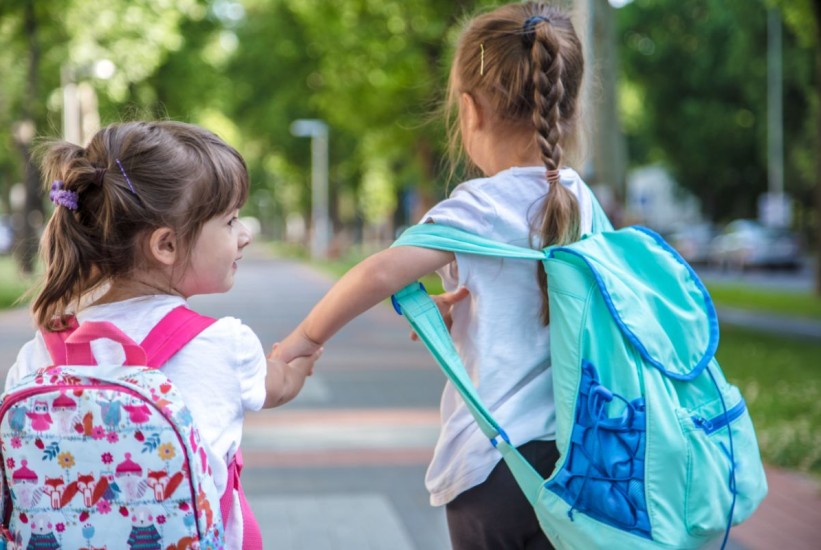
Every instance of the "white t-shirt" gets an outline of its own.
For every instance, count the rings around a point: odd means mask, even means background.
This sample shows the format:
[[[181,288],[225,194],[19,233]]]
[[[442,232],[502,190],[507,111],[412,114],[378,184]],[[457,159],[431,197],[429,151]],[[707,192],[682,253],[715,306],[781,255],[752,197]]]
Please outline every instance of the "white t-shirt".
[[[262,344],[252,330],[235,318],[225,316],[204,330],[165,364],[161,369],[178,388],[190,410],[205,446],[217,489],[220,495],[225,491],[228,464],[240,446],[244,413],[261,409],[266,397],[265,381],[267,364]],[[152,328],[171,310],[187,303],[182,297],[155,295],[85,308],[77,314],[79,323],[90,320],[111,322],[136,342],[141,342]],[[42,336],[39,331],[34,338],[23,346],[6,380],[7,389],[26,374],[52,364]],[[227,548],[242,548],[242,515],[237,496],[225,531]],[[119,344],[105,340],[91,342],[97,362],[123,363],[124,354]]]
[[[540,319],[542,301],[537,279],[537,262],[494,258],[457,253],[456,261],[439,270],[446,291],[452,291],[464,285],[470,292],[469,297],[454,306],[451,334],[459,354],[485,405],[505,430],[515,447],[531,441],[555,439],[555,415],[550,364],[549,332]],[[532,237],[531,225],[548,191],[544,167],[512,167],[491,177],[467,181],[454,189],[449,198],[434,206],[421,220],[459,228],[500,242],[533,248],[536,243]],[[441,399],[442,428],[425,478],[433,506],[446,504],[463,492],[485,481],[501,456],[479,429],[457,390],[448,381]],[[592,223],[592,204],[589,191],[575,171],[563,168],[560,173],[561,181],[577,198],[580,208],[582,233],[590,232]]]

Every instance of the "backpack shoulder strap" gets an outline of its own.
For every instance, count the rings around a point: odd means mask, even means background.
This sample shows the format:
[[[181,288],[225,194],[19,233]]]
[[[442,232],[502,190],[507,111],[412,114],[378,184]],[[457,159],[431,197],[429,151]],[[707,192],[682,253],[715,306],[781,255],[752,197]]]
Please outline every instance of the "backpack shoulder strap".
[[[431,353],[446,376],[461,395],[481,431],[502,454],[529,502],[535,506],[544,479],[537,472],[511,443],[507,434],[494,418],[483,402],[460,358],[438,308],[422,286],[416,282],[397,292],[394,296],[400,314],[405,316],[411,326]]]
[[[595,234],[608,231],[612,231],[614,229],[610,221],[601,205],[592,191],[586,184],[583,184],[586,189],[591,201],[592,219],[592,225],[591,232]]]
[[[543,251],[502,243],[459,229],[441,224],[426,223],[412,226],[406,229],[391,246],[414,246],[448,251],[506,258],[529,260],[545,260],[545,255]]]
[[[65,341],[79,326],[75,316],[68,317],[68,326],[63,330],[58,332],[54,332],[41,328],[40,331],[50,356],[55,366],[66,365],[66,352]]]
[[[190,341],[217,320],[200,314],[182,305],[175,308],[163,317],[160,321],[149,333],[141,343],[141,347],[145,350],[147,359],[146,364],[153,368],[159,368]]]
[[[457,228],[435,223],[422,223],[407,228],[391,246],[414,246],[454,252],[523,260],[544,260],[546,252],[495,241]],[[613,227],[603,209],[592,191],[584,184],[591,202],[592,216],[592,233],[612,231]]]

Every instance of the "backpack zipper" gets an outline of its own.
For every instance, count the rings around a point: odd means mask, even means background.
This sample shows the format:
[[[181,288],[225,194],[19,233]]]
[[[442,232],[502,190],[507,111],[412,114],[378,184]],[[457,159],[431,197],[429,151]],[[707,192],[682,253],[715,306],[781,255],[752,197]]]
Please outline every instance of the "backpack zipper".
[[[700,416],[692,416],[691,418],[695,426],[703,430],[708,435],[726,426],[741,416],[746,409],[746,403],[742,398],[741,401],[725,413],[711,419],[707,419]]]

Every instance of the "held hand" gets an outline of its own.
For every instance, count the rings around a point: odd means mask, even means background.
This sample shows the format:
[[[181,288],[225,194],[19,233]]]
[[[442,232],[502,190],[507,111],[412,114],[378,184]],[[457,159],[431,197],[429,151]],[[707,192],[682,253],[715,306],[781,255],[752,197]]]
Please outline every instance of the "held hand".
[[[304,372],[305,377],[313,375],[313,365],[322,355],[324,348],[320,348],[311,354],[298,356],[288,361],[282,360],[282,347],[280,343],[275,343],[272,347],[271,351],[267,357],[269,362],[276,363],[287,364],[289,368],[294,369],[298,372]]]
[[[279,346],[275,344],[268,358],[268,370],[266,378],[266,399],[263,408],[269,408],[282,405],[293,399],[301,390],[305,382],[305,378],[312,375],[314,363],[319,359],[322,353],[322,348],[309,355],[297,357],[288,362],[275,357]]]
[[[274,345],[269,356],[285,362],[289,362],[293,359],[299,357],[310,356],[322,350],[322,346],[305,335],[301,327],[297,327],[293,332],[280,342]]]
[[[449,331],[453,323],[452,316],[452,309],[455,304],[466,298],[469,294],[468,288],[461,287],[454,291],[431,296],[432,299],[437,306]],[[418,335],[413,330],[410,335],[411,340],[418,341],[419,339]]]
[[[311,355],[297,357],[288,362],[288,367],[305,376],[312,376],[314,364],[320,358],[324,350],[325,349],[321,348]]]

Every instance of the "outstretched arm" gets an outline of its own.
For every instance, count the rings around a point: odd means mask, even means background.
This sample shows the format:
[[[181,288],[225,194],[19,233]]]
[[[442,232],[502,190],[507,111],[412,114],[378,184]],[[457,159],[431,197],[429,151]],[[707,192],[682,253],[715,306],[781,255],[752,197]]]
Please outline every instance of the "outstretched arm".
[[[422,276],[433,272],[454,260],[454,253],[410,246],[400,246],[384,250],[369,257],[355,266],[342,277],[320,301],[298,327],[276,347],[274,356],[286,361],[296,357],[313,354],[340,329],[351,320]]]

